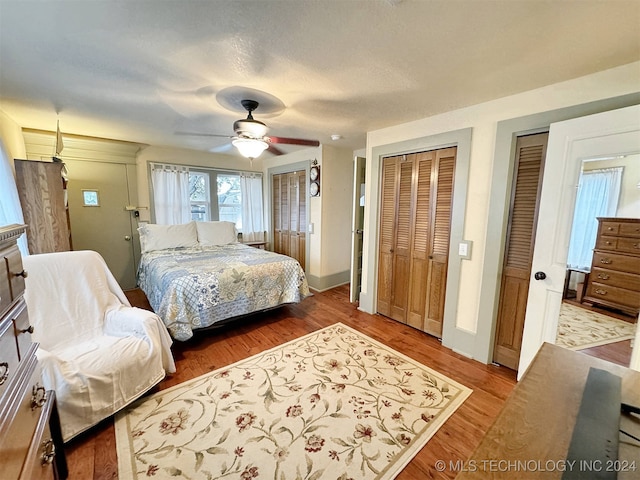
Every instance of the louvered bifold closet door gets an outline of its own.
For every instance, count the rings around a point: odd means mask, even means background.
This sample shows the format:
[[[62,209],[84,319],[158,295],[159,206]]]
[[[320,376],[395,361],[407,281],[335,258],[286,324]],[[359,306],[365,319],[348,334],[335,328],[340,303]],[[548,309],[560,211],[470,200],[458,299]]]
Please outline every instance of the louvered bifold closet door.
[[[298,181],[298,176],[297,172],[293,172],[288,175],[289,201],[289,250],[288,255],[295,259],[298,259],[299,255],[298,233],[299,227],[299,209],[300,195]]]
[[[290,203],[289,174],[282,174],[280,195],[281,215],[281,240],[280,251],[276,253],[281,253],[288,256],[290,252]]]
[[[377,303],[377,312],[386,316],[391,316],[391,310],[393,279],[393,257],[395,241],[396,208],[399,182],[399,165],[402,157],[383,158],[382,171],[382,177],[380,215],[378,274]]]
[[[432,176],[432,231],[428,258],[429,264],[427,282],[427,293],[425,310],[424,331],[434,336],[441,337],[443,325],[450,237],[451,215],[453,196],[455,166],[457,149],[454,147],[435,151],[436,158]]]
[[[429,266],[428,258],[430,245],[432,216],[431,211],[431,185],[432,169],[434,165],[435,152],[423,152],[415,155],[416,182],[414,211],[413,246],[411,256],[411,276],[407,317],[407,324],[422,330],[424,326],[425,308],[427,293],[427,277]]]
[[[516,146],[516,159],[503,266],[494,353],[494,361],[513,369],[517,369],[520,355],[533,252],[542,174],[548,134],[546,133],[517,138]]]
[[[305,171],[298,175],[298,190],[299,194],[298,211],[298,254],[297,259],[303,270],[306,270],[306,233],[307,229],[306,210],[306,206],[307,190],[306,192],[307,181]]]
[[[282,252],[282,228],[281,195],[281,191],[282,175],[273,175],[272,180],[272,197],[273,219],[274,234],[273,237],[273,248],[275,252],[280,253]]]

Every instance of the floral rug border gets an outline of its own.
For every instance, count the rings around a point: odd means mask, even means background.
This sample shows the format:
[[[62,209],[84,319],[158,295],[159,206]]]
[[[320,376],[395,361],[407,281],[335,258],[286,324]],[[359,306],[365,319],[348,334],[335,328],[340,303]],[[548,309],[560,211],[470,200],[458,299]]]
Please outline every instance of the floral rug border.
[[[385,352],[392,352],[396,356],[412,366],[446,381],[446,385],[450,386],[457,392],[449,400],[444,408],[435,415],[430,415],[428,420],[423,413],[423,420],[429,424],[416,435],[411,443],[397,454],[375,478],[389,480],[395,478],[402,470],[428,442],[439,429],[471,394],[472,390],[448,377],[380,342],[357,330],[340,323],[337,323],[294,339],[229,365],[202,375],[166,389],[144,398],[136,402],[116,415],[115,424],[119,474],[119,479],[132,479],[137,478],[136,467],[133,457],[133,440],[130,433],[128,410],[140,404],[168,394],[177,389],[183,388],[209,377],[234,368],[253,359],[281,350],[290,345],[333,329],[340,328],[365,340]]]
[[[635,337],[636,325],[613,317],[568,303],[562,302],[558,323],[558,332],[556,338],[556,344],[570,350],[577,351],[627,340],[633,340]],[[582,326],[586,326],[586,330],[579,329]]]

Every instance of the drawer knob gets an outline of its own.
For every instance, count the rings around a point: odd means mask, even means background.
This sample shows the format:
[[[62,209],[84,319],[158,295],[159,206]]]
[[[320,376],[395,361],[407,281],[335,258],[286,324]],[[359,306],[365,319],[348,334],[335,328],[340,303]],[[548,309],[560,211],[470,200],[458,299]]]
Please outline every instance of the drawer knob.
[[[600,260],[600,263],[603,264],[611,264],[612,262],[612,260],[607,258],[604,258]]]
[[[34,327],[31,325],[29,325],[29,327],[25,329],[21,329],[20,332],[21,333],[27,333],[32,334],[34,331]]]
[[[9,364],[6,362],[1,362],[0,365],[0,385],[4,384],[7,379],[8,379],[9,375]]]
[[[596,293],[600,295],[606,295],[608,292],[606,290],[600,289],[596,289],[595,292]]]
[[[42,466],[44,466],[52,464],[55,456],[55,445],[52,439],[43,442]]]
[[[610,276],[606,274],[599,273],[597,276],[598,279],[607,280],[611,277]]]
[[[33,387],[31,401],[31,410],[35,410],[36,408],[40,408],[46,403],[47,399],[46,391],[44,387],[36,383]]]
[[[20,277],[27,278],[28,274],[25,270],[20,271],[22,272],[16,273],[13,275],[16,277]]]

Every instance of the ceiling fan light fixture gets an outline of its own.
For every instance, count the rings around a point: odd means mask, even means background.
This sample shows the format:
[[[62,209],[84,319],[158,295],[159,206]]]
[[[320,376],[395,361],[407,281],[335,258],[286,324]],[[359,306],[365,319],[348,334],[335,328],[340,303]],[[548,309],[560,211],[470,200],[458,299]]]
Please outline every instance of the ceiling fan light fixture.
[[[244,138],[237,138],[232,141],[233,145],[237,148],[241,155],[247,158],[253,159],[259,157],[268,147],[267,142],[258,139]]]

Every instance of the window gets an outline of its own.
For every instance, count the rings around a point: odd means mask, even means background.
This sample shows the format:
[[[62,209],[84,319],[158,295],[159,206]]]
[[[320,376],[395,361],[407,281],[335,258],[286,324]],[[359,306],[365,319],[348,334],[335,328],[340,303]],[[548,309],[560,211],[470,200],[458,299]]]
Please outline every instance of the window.
[[[242,199],[240,183],[240,175],[211,171],[205,171],[189,170],[189,187],[191,211],[191,218],[196,221],[208,221],[215,220],[232,222],[236,224],[236,228],[240,231],[242,227]],[[216,190],[211,190],[214,177]]]
[[[207,221],[211,219],[211,209],[209,179],[209,174],[202,172],[189,172],[189,191],[191,210],[191,219],[197,221]]]
[[[241,231],[242,227],[241,217],[242,211],[240,180],[240,175],[219,174],[216,179],[217,183],[218,213],[218,220],[234,222],[238,230]]]

